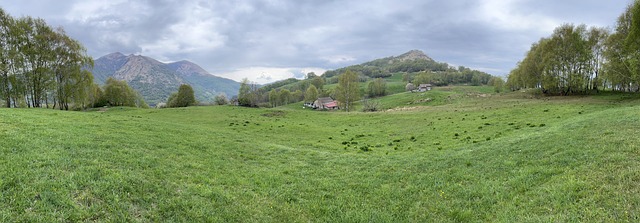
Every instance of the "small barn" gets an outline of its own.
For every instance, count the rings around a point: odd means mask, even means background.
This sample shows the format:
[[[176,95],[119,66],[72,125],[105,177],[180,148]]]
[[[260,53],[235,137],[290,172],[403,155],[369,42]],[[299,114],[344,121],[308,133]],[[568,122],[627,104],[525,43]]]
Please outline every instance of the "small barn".
[[[339,107],[337,101],[336,101],[330,97],[322,97],[324,98],[319,98],[315,101],[313,102],[312,107],[315,109],[320,109],[318,110],[327,109],[339,109]]]
[[[419,92],[423,92],[430,91],[432,89],[432,85],[430,84],[420,84],[418,87],[417,91]]]

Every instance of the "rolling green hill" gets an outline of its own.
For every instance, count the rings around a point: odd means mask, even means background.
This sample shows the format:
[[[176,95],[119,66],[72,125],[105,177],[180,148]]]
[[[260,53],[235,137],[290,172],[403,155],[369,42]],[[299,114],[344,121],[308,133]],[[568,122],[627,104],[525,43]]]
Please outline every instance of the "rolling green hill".
[[[412,50],[401,55],[388,57],[374,60],[360,64],[327,71],[320,76],[326,85],[327,89],[333,89],[338,82],[338,76],[348,70],[357,73],[361,82],[365,82],[378,78],[383,78],[387,82],[388,92],[392,94],[404,92],[407,82],[417,83],[414,81],[420,75],[424,76],[420,83],[430,83],[437,86],[458,85],[486,85],[493,76],[486,73],[461,66],[455,68],[446,63],[436,61],[429,57],[421,51],[417,50]],[[260,87],[265,93],[273,89],[294,91],[299,90],[304,92],[311,83],[313,78],[308,78],[304,80],[291,78],[279,81]],[[361,87],[365,88],[366,84],[362,83]]]
[[[292,222],[479,222],[634,222],[640,218],[640,145],[636,137],[640,132],[640,98],[633,94],[607,94],[585,97],[556,97],[536,98],[521,92],[493,96],[482,87],[447,87],[421,94],[402,93],[378,99],[389,109],[383,112],[371,113],[318,112],[305,109],[299,103],[271,110],[228,106],[152,109],[112,108],[86,112],[66,112],[42,109],[0,109],[0,221],[51,222],[67,221]]]

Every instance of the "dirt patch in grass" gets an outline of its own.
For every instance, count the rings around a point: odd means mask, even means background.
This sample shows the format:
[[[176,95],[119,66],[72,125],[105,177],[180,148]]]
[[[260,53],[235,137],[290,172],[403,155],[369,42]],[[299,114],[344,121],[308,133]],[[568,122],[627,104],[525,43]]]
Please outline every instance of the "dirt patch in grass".
[[[262,116],[269,117],[284,117],[286,114],[286,112],[282,111],[273,111],[263,114],[262,115]]]

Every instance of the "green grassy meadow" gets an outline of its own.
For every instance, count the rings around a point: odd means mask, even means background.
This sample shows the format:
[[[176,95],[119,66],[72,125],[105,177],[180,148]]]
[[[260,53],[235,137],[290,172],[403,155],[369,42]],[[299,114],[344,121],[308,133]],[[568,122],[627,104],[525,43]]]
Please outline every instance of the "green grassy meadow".
[[[401,93],[377,99],[384,108],[383,112],[320,112],[303,109],[301,103],[270,109],[261,109],[224,106],[154,109],[111,108],[86,112],[69,112],[40,109],[0,109],[0,222],[121,222],[125,221],[144,222],[636,222],[640,220],[640,115],[640,99],[639,95],[609,93],[593,96],[559,97],[536,97],[520,92],[493,95],[490,87],[440,87],[426,93]]]

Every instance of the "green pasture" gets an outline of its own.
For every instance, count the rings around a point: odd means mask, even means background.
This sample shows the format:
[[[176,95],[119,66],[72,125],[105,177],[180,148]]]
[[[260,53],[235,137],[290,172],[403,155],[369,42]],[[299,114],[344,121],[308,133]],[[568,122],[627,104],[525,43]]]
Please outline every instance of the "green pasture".
[[[560,97],[540,97],[521,92],[495,94],[490,87],[459,86],[438,88],[425,93],[400,93],[377,99],[384,109],[376,113],[330,111],[326,112],[303,109],[301,103],[270,109],[221,106],[160,109],[103,108],[85,112],[69,112],[41,109],[0,109],[0,222],[386,222],[637,222],[640,217],[640,123],[640,97],[634,94],[609,93],[592,96]]]

